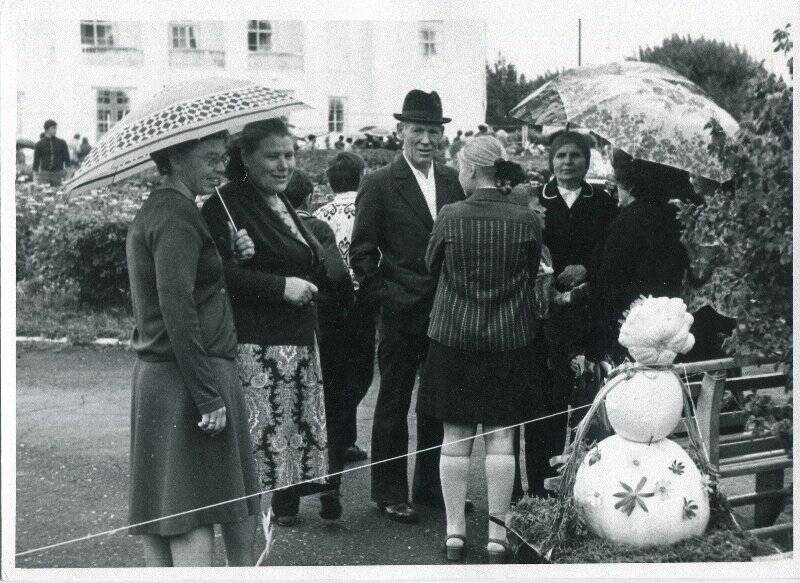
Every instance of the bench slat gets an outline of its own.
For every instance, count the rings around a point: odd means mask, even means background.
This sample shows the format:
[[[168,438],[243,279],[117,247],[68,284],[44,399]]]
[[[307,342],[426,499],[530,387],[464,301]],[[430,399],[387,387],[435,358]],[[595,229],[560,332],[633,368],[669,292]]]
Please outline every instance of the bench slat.
[[[724,442],[720,438],[720,459],[724,460],[738,456],[761,452],[777,450],[781,448],[778,439],[772,436],[753,439],[744,439],[737,441]]]
[[[737,465],[741,463],[750,463],[767,459],[779,459],[786,456],[786,451],[780,448],[763,451],[748,453],[727,458],[721,460],[721,465]]]
[[[727,466],[727,465],[720,466],[720,476],[724,478],[764,473],[789,468],[792,464],[792,460],[785,456],[779,458],[755,462],[749,462]]]
[[[748,505],[760,500],[775,498],[792,498],[792,487],[785,487],[781,489],[775,489],[728,497],[727,501],[730,506],[735,507]]]
[[[752,529],[748,531],[755,536],[761,538],[765,538],[782,534],[791,533],[793,529],[792,523],[783,523],[775,525]]]
[[[755,391],[767,389],[784,388],[787,383],[787,374],[780,372],[770,373],[747,376],[737,377],[726,379],[726,390],[739,392],[746,391]]]

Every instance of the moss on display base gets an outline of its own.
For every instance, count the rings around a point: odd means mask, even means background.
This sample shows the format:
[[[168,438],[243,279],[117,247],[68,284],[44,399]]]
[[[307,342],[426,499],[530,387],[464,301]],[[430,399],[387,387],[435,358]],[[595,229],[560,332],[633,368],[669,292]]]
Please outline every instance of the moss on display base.
[[[570,500],[562,501],[556,498],[530,498],[526,497],[513,509],[511,528],[535,548],[542,544],[550,537],[559,510],[567,504],[567,519],[549,558],[549,562],[573,564],[592,563],[624,563],[635,562],[646,563],[751,561],[753,557],[768,555],[780,552],[779,548],[748,533],[735,528],[721,508],[712,506],[711,521],[705,535],[692,537],[671,545],[664,545],[642,548],[613,543],[595,536],[582,523]],[[529,549],[517,550],[517,563],[546,562]]]

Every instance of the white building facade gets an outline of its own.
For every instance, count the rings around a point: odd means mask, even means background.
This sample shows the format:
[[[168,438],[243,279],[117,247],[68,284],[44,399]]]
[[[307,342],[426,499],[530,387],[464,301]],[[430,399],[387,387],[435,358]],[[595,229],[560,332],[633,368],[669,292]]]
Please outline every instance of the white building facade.
[[[486,101],[485,62],[486,25],[479,21],[310,21],[266,20],[217,21],[167,21],[27,20],[18,23],[17,100],[17,137],[37,139],[47,118],[59,122],[59,136],[68,138],[77,133],[94,143],[134,106],[168,84],[209,76],[245,78],[276,88],[294,89],[313,109],[291,113],[290,120],[298,135],[354,132],[369,124],[392,130],[396,122],[391,113],[400,112],[404,95],[411,89],[436,90],[442,98],[444,114],[453,119],[446,132],[474,128],[485,119]]]

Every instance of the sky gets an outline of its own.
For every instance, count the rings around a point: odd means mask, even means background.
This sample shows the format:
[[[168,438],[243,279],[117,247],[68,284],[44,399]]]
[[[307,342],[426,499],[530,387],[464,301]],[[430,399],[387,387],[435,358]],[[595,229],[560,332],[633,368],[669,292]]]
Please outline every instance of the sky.
[[[784,55],[773,53],[772,32],[793,20],[797,29],[798,2],[771,0],[683,0],[614,0],[573,2],[512,1],[496,4],[505,8],[496,11],[484,10],[487,21],[487,61],[493,64],[500,52],[530,79],[547,71],[577,66],[578,19],[582,19],[582,64],[589,64],[616,61],[637,55],[639,47],[656,46],[674,33],[719,40],[738,45],[759,61],[763,59],[768,70],[787,76]],[[486,2],[476,3],[476,10],[487,6]]]

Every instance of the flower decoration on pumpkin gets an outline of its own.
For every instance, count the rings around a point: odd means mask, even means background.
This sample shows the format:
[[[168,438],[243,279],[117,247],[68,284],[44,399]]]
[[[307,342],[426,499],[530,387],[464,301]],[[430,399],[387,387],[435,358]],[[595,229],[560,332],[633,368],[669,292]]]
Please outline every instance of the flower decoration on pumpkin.
[[[656,493],[661,501],[669,499],[672,491],[672,483],[668,480],[660,480],[655,482],[655,495]]]
[[[688,500],[688,499],[684,497],[683,518],[684,520],[688,520],[694,518],[698,509],[698,505],[692,500]]]
[[[685,465],[681,462],[674,460],[670,466],[669,465],[669,470],[673,472],[674,474],[678,475],[682,475],[685,470]]]
[[[614,506],[615,509],[618,509],[630,516],[638,505],[644,512],[649,512],[643,498],[653,497],[656,493],[652,492],[645,493],[641,491],[647,481],[646,477],[642,477],[634,490],[624,482],[619,482],[624,490],[613,495],[614,497],[621,498]]]
[[[687,310],[686,304],[680,298],[657,297],[648,296],[640,298],[633,303],[620,329],[619,343],[628,349],[635,361],[644,364],[671,364],[678,353],[685,354],[694,346],[695,338],[689,331],[694,320]]]

